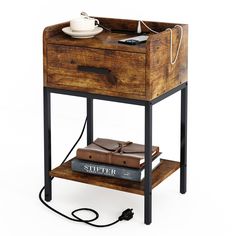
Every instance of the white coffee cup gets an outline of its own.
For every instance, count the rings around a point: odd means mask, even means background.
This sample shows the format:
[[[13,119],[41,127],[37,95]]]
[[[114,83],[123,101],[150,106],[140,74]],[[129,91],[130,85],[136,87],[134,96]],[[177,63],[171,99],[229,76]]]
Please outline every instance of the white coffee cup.
[[[91,31],[95,29],[95,27],[97,27],[99,23],[99,21],[97,19],[91,18],[90,17],[81,15],[79,18],[74,19],[70,21],[70,27],[72,31]]]

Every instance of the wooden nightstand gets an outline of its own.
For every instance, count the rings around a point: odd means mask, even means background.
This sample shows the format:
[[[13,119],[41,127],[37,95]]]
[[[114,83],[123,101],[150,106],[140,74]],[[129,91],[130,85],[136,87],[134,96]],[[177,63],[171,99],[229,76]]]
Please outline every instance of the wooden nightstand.
[[[172,51],[175,58],[181,36],[179,29],[174,26],[178,24],[153,22],[144,22],[150,27],[160,34],[149,34],[149,30],[142,26],[142,32],[150,35],[146,43],[133,46],[129,45],[119,44],[117,40],[135,36],[138,22],[134,20],[125,20],[96,17],[102,25],[112,30],[103,32],[91,39],[73,39],[62,32],[63,27],[69,26],[69,22],[56,25],[45,28],[43,37],[44,51],[44,152],[45,168],[45,200],[50,201],[52,197],[51,190],[51,176],[63,178],[133,193],[144,195],[145,203],[145,224],[151,224],[151,211],[152,189],[180,167],[180,192],[185,194],[186,190],[187,146],[187,67],[188,25],[181,24],[183,31],[183,35],[178,57],[175,64],[170,62],[171,31],[172,32]],[[97,99],[118,102],[140,105],[145,107],[145,179],[141,183],[99,176],[94,176],[71,172],[69,161],[51,171],[51,123],[50,93],[55,93],[86,97],[87,101],[87,144],[91,143],[93,139],[93,99]],[[180,162],[163,160],[157,169],[152,172],[151,167],[152,127],[152,106],[161,100],[181,90],[181,129]]]

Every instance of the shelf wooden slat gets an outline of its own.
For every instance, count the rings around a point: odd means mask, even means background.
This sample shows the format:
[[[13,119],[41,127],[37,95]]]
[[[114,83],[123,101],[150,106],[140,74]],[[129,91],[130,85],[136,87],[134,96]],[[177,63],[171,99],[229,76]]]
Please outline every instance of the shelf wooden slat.
[[[58,167],[57,167],[50,172],[51,176],[80,182],[89,184],[118,190],[137,194],[144,195],[144,180],[141,182],[137,182],[128,180],[120,179],[109,177],[99,176],[87,174],[76,172],[71,170],[71,160]],[[161,159],[161,162],[157,168],[153,171],[152,176],[152,189],[158,185],[165,179],[177,170],[180,166],[179,162],[169,160]]]

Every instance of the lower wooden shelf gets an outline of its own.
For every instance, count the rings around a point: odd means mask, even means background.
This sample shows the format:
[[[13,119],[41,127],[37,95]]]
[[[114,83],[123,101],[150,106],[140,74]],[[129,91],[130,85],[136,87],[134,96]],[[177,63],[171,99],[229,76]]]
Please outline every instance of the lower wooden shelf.
[[[71,168],[71,160],[52,170],[50,173],[51,176],[80,182],[104,187],[118,190],[137,194],[144,195],[144,179],[142,182],[138,182],[120,179],[109,177],[99,176],[86,174],[72,171]],[[156,187],[159,184],[165,179],[177,170],[180,166],[179,162],[169,160],[161,159],[161,162],[157,168],[153,171],[152,176],[152,188]]]

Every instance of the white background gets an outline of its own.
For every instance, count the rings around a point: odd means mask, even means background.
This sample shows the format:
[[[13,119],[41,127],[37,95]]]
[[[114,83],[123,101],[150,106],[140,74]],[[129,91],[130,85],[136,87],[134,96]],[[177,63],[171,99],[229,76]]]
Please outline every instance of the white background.
[[[84,1],[44,1],[15,1],[9,0],[0,2],[1,35],[0,40],[0,74],[1,78],[0,107],[0,137],[1,141],[0,152],[1,163],[0,180],[0,235],[83,235],[137,234],[160,235],[236,235],[235,222],[236,200],[235,185],[236,180],[235,167],[235,119],[235,41],[235,9],[232,1],[191,1],[187,0],[171,1],[120,1]],[[110,228],[100,229],[93,228],[81,223],[70,222],[51,212],[39,202],[37,194],[43,183],[43,122],[42,89],[43,85],[42,70],[42,32],[45,26],[69,20],[77,16],[83,10],[95,16],[187,23],[189,24],[189,104],[188,137],[188,193],[184,195],[179,194],[179,170],[153,191],[153,223],[149,226],[143,225],[143,198],[140,196],[83,184],[57,179],[53,183],[53,200],[50,204],[68,215],[75,207],[91,207],[99,211],[101,215],[97,223],[108,223],[116,219],[125,208],[132,207],[135,213],[134,219],[129,222],[122,222]],[[96,101],[94,114],[95,122],[95,137],[106,137],[143,142],[144,126],[143,108],[134,106]],[[85,99],[56,95],[52,99],[52,140],[53,166],[58,165],[80,133],[85,116]],[[159,145],[163,153],[163,157],[179,160],[179,115],[180,97],[177,93],[154,107],[153,138],[154,144]],[[79,146],[85,146],[86,135]],[[82,216],[89,217],[89,213]]]

